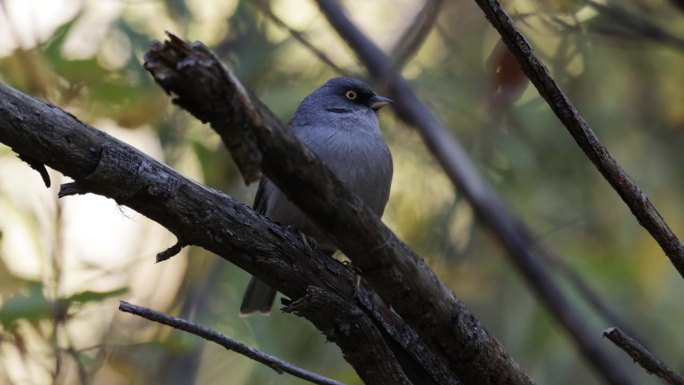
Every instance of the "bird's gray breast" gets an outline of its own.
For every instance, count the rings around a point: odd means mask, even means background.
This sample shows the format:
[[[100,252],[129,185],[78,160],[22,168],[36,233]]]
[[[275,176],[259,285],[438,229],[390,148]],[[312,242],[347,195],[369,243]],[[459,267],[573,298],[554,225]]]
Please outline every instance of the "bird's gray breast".
[[[336,124],[336,128],[311,126],[293,128],[294,133],[302,143],[318,156],[321,160],[345,185],[362,199],[377,215],[381,216],[388,200],[393,170],[391,154],[379,131],[375,118],[372,126],[361,127],[354,125]],[[334,249],[334,247],[306,216],[279,191],[269,180],[264,187],[268,196],[267,216],[285,225],[291,225],[316,239],[321,249]]]

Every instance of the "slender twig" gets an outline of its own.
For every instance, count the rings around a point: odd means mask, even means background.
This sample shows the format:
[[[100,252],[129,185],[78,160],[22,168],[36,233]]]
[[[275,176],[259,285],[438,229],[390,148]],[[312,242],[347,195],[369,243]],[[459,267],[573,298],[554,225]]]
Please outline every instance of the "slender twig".
[[[234,339],[198,324],[179,318],[167,315],[163,313],[147,308],[129,303],[125,301],[120,301],[119,310],[125,312],[140,316],[149,320],[179,329],[195,335],[222,346],[227,349],[243,355],[253,360],[261,363],[271,368],[279,374],[288,373],[294,376],[316,384],[327,385],[344,385],[343,383],[330,379],[295,366],[288,362],[241,343]]]
[[[649,374],[653,374],[673,385],[684,385],[684,377],[670,368],[659,359],[652,353],[628,335],[618,328],[612,327],[603,332],[603,336],[607,338],[617,346],[623,350],[636,362],[646,370]]]
[[[82,357],[80,357],[79,353],[75,348],[71,341],[69,341],[69,345],[66,349],[66,351],[76,365],[79,382],[82,385],[88,384],[88,374],[85,367],[84,363],[82,361]],[[64,331],[67,335],[66,327]]]
[[[684,40],[657,24],[641,15],[636,15],[619,5],[607,3],[603,4],[590,0],[582,0],[587,4],[592,7],[611,22],[607,23],[605,19],[597,23],[587,22],[586,26],[589,30],[609,36],[637,38],[671,46],[680,50],[684,49]]]
[[[497,235],[508,252],[515,264],[539,297],[559,322],[564,326],[588,361],[612,384],[633,384],[633,380],[625,374],[620,365],[595,339],[590,328],[555,281],[544,269],[535,254],[539,251],[531,234],[523,224],[511,214],[505,205],[480,177],[476,168],[461,146],[427,107],[420,101],[406,81],[398,74],[389,85],[388,89],[394,101],[397,114],[406,122],[418,128],[427,146],[437,159],[451,180],[467,198],[479,215]],[[320,9],[331,24],[356,53],[374,78],[382,77],[391,65],[389,58],[360,31],[347,17],[338,2],[331,0],[317,0]]]
[[[444,0],[426,0],[424,6],[416,15],[410,24],[401,35],[391,53],[392,60],[392,64],[385,75],[377,82],[380,84],[385,84],[393,78],[396,73],[400,73],[406,63],[422,46],[427,37],[434,26]]]
[[[677,7],[680,11],[684,11],[684,0],[670,0],[673,6]]]
[[[291,27],[276,15],[272,11],[268,3],[259,1],[247,3],[256,7],[260,10],[279,27],[284,29],[296,40],[311,52],[315,56],[325,64],[341,75],[350,76],[349,72],[339,66],[320,49],[311,42],[309,40],[304,33],[298,31]]]
[[[579,273],[564,259],[555,253],[555,251],[543,245],[538,244],[543,251],[542,256],[551,266],[562,275],[573,288],[587,303],[595,312],[607,322],[628,331],[632,335],[637,336],[636,332],[631,329],[617,313],[610,308],[606,302],[602,300],[598,294],[586,279]]]
[[[503,40],[520,64],[522,69],[583,151],[627,205],[639,222],[658,243],[680,274],[684,277],[684,246],[647,197],[602,144],[583,118],[569,100],[552,77],[527,40],[516,27],[510,17],[503,9],[498,0],[475,0],[486,15],[491,24],[498,30]]]

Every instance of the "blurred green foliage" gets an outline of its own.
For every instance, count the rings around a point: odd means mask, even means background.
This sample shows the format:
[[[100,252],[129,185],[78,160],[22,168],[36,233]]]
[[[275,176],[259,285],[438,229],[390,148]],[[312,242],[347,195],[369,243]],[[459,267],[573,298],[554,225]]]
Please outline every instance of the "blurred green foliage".
[[[0,148],[0,208],[0,225],[0,383],[191,384],[297,384],[302,383],[202,340],[117,313],[115,299],[131,295],[141,304],[186,317],[308,369],[348,383],[361,383],[335,346],[305,321],[276,311],[269,317],[238,318],[237,307],[248,275],[201,249],[187,250],[187,265],[178,276],[159,280],[153,289],[140,289],[138,260],[151,263],[156,251],[144,243],[119,256],[123,267],[84,258],[75,265],[95,275],[67,285],[75,274],[64,264],[78,257],[67,246],[80,242],[59,214],[71,204],[57,202],[55,190],[45,190],[31,170],[20,165],[9,150]],[[606,303],[675,369],[684,372],[682,346],[682,281],[658,247],[589,162],[523,76],[473,1],[444,2],[429,37],[401,72],[471,154],[483,176],[513,209],[569,266],[585,278]],[[123,137],[139,133],[153,137],[166,163],[249,204],[254,186],[247,188],[213,132],[174,107],[141,67],[142,56],[152,39],[163,39],[164,29],[207,44],[285,121],[290,117],[299,100],[327,78],[337,75],[248,1],[175,0],[166,2],[121,1],[113,10],[98,13],[99,2],[84,2],[43,38],[19,39],[22,22],[7,16],[19,2],[3,1],[7,39],[14,48],[0,59],[0,81],[59,106],[99,128],[116,126]],[[640,0],[626,3],[609,0],[596,5],[582,0],[518,0],[505,3],[564,90],[614,156],[633,177],[677,233],[684,236],[684,13],[675,1]],[[381,112],[381,123],[394,155],[396,175],[385,221],[414,248],[474,311],[528,373],[541,384],[599,383],[565,334],[532,295],[489,232],[449,182],[412,128],[404,126],[389,110]],[[342,68],[363,78],[363,69],[310,2],[271,1],[273,12],[302,33]],[[403,0],[390,7],[382,2],[346,1],[350,15],[389,52],[423,2]],[[601,339],[600,332],[611,325],[593,310],[559,270],[552,270]],[[613,349],[640,384],[658,383],[633,365],[623,353]],[[90,286],[104,278],[116,280],[108,289],[94,290]],[[16,171],[36,178],[29,184],[17,184]],[[91,227],[129,215],[119,211]],[[34,265],[25,265],[27,249],[38,256]],[[142,217],[146,235],[155,228]],[[162,300],[153,293],[169,295],[171,300]],[[164,264],[181,264],[177,257]]]

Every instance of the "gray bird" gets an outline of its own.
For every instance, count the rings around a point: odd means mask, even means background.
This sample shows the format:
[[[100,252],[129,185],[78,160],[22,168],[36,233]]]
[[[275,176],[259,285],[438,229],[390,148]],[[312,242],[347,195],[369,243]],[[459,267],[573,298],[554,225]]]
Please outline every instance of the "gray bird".
[[[391,153],[381,134],[376,113],[381,107],[391,103],[390,99],[378,95],[366,84],[359,80],[341,77],[331,79],[304,99],[298,107],[291,122],[291,129],[295,136],[318,157],[341,181],[364,201],[380,217],[388,200],[393,170]],[[336,249],[335,245],[268,179],[264,178],[260,183],[254,201],[254,209],[277,222],[292,227],[313,238],[321,251],[332,255]],[[276,290],[253,276],[245,291],[240,309],[242,315],[252,314],[257,311],[268,314],[274,302]]]

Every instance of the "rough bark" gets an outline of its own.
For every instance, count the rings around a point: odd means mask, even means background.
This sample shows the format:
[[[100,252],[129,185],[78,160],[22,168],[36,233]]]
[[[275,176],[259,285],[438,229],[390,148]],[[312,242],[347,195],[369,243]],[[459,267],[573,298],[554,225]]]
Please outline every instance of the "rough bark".
[[[613,327],[604,331],[603,335],[624,351],[637,363],[645,369],[647,373],[655,375],[672,385],[684,385],[684,377],[673,370],[637,341],[622,331],[618,328]]]
[[[191,45],[171,35],[164,44],[155,44],[145,56],[145,66],[166,91],[176,96],[173,101],[204,121],[208,121],[221,136],[236,135],[230,141],[235,142],[255,140],[261,154],[263,172],[322,229],[328,233],[335,243],[351,260],[362,276],[379,295],[409,324],[419,333],[433,351],[441,355],[463,382],[483,384],[528,384],[532,381],[524,374],[499,343],[479,322],[470,311],[411,249],[395,236],[364,203],[332,175],[309,150],[304,147],[283,126],[266,107],[240,84],[216,84],[203,88],[197,85],[206,84],[204,77],[215,82],[237,82],[236,78],[229,74],[216,74],[226,69],[218,64],[206,48],[196,43]],[[250,126],[248,130],[222,131],[228,126],[223,120],[227,114],[205,110],[211,107],[232,110],[232,119]],[[223,90],[234,90],[241,95],[226,97]],[[196,100],[203,100],[202,110],[195,111]],[[250,136],[241,136],[245,132],[250,132]]]
[[[456,383],[455,377],[435,354],[429,350],[415,332],[373,295],[362,282],[358,287],[355,273],[335,260],[312,250],[303,243],[300,236],[285,229],[224,194],[183,177],[175,171],[116,139],[83,123],[65,111],[0,84],[0,141],[22,156],[29,156],[33,162],[48,166],[73,178],[74,182],[62,186],[61,196],[89,193],[103,195],[131,208],[164,226],[178,237],[179,244],[169,249],[171,254],[183,245],[197,245],[205,248],[264,280],[294,300],[306,301],[305,294],[313,287],[321,289],[337,301],[342,301],[350,311],[342,313],[338,307],[317,309],[334,320],[335,329],[342,330],[359,324],[360,317],[364,318],[364,325],[378,330],[365,330],[367,336],[382,336],[384,338],[357,340],[358,334],[325,334],[340,345],[369,344],[374,346],[373,351],[357,349],[344,355],[368,384],[406,383],[405,374],[397,370],[397,364],[414,377],[410,381],[427,384]],[[310,319],[324,333],[330,333],[330,322],[322,324]]]

